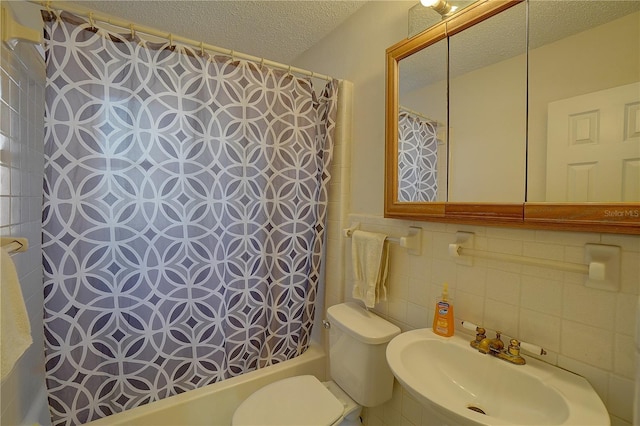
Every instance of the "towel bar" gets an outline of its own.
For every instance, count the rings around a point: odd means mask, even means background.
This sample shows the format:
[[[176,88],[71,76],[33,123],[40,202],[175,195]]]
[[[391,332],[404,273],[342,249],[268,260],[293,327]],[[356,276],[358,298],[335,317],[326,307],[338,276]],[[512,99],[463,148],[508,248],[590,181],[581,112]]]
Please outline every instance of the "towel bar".
[[[578,263],[495,252],[490,252],[473,249],[473,233],[458,231],[456,235],[456,242],[449,244],[448,251],[449,255],[471,267],[471,258],[474,257],[492,260],[510,262],[526,265],[542,267],[588,275],[585,284],[588,287],[611,291],[618,291],[620,286],[620,277],[621,247],[599,244],[585,244],[585,263]]]
[[[28,239],[24,238],[4,237],[0,237],[0,246],[6,249],[9,253],[14,252],[23,252],[27,251],[28,247]]]
[[[400,238],[387,236],[386,240],[390,242],[398,244],[402,247],[407,249],[409,254],[416,255],[421,255],[421,244],[422,228],[418,227],[409,227],[408,235]],[[360,223],[358,222],[351,227],[343,230],[344,236],[348,238],[352,237],[354,231],[360,229]]]

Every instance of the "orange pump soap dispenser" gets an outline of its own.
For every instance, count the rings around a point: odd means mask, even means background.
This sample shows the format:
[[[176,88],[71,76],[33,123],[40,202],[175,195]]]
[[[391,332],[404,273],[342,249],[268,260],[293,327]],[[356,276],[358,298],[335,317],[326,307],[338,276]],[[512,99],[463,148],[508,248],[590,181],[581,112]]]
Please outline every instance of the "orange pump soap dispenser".
[[[433,332],[441,336],[448,337],[452,336],[454,333],[454,314],[453,305],[448,300],[448,284],[444,282],[442,294],[442,299],[436,303],[433,325]]]

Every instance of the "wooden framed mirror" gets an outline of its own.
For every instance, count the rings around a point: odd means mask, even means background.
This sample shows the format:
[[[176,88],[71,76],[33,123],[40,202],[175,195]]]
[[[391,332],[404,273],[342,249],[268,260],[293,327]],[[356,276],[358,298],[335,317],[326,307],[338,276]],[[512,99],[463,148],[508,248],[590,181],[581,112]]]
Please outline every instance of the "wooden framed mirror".
[[[416,35],[387,48],[387,67],[385,217],[447,222],[549,229],[640,234],[640,36],[640,7],[634,2],[589,1],[598,17],[575,18],[575,11],[567,6],[583,2],[504,0],[480,0]],[[611,113],[594,104],[599,98],[606,105],[616,91],[625,93],[613,108],[618,116],[607,122]],[[624,157],[608,160],[610,152],[620,150]],[[575,154],[572,143],[589,152]],[[614,185],[603,185],[606,177],[614,176]],[[608,56],[603,59],[595,56],[598,52]],[[584,5],[576,5],[584,13]]]

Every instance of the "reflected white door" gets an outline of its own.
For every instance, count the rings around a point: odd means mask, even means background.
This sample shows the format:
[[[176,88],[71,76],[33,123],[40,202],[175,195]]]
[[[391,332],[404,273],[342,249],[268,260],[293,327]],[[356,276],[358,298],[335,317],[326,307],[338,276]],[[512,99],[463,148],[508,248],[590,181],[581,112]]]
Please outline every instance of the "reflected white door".
[[[549,103],[548,110],[547,176],[547,202],[603,202],[640,201],[640,82]]]

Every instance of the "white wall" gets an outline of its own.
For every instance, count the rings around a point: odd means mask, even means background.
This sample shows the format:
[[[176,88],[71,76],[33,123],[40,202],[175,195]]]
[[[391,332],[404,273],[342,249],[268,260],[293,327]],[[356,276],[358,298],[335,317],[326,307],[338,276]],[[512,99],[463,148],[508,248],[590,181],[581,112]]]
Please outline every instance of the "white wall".
[[[372,213],[381,215],[383,211],[382,196],[383,179],[385,115],[385,49],[407,36],[408,9],[415,5],[417,1],[372,1],[363,6],[358,12],[323,40],[296,60],[294,64],[304,68],[354,82],[353,121],[351,211]]]
[[[17,253],[12,256],[17,270],[30,321],[33,343],[16,365],[11,373],[1,384],[1,405],[0,424],[5,425],[50,423],[44,384],[43,292],[41,244],[42,186],[44,166],[43,142],[44,118],[44,85],[45,79],[44,62],[33,46],[19,43],[15,51],[11,51],[1,42],[0,77],[1,81],[0,169],[0,236],[28,237],[29,247],[27,252]]]
[[[296,60],[297,66],[347,79],[354,83],[354,112],[351,171],[350,222],[361,222],[363,229],[381,232],[396,236],[404,235],[409,225],[421,226],[424,231],[422,256],[412,256],[393,244],[391,250],[389,300],[378,305],[375,311],[400,325],[404,330],[430,326],[433,308],[443,282],[449,283],[457,317],[479,323],[492,330],[500,329],[524,340],[544,346],[550,351],[546,360],[586,376],[607,406],[614,424],[630,424],[632,415],[635,368],[633,361],[634,345],[635,304],[640,290],[640,237],[592,233],[542,231],[402,221],[383,218],[385,75],[385,49],[407,35],[407,12],[416,2],[391,2],[375,1],[367,4],[342,26]],[[499,253],[512,253],[548,259],[582,262],[584,243],[614,244],[622,247],[622,282],[620,292],[607,292],[585,288],[583,275],[498,262],[478,261],[472,266],[458,265],[447,256],[447,245],[454,240],[457,229],[476,233],[476,248]],[[383,405],[366,411],[366,419],[369,425],[414,425],[429,424],[428,412],[396,385],[393,400]],[[343,297],[327,298],[327,307],[348,297],[351,287],[349,261],[345,262]],[[340,294],[343,283],[337,278],[328,281],[327,294]]]

